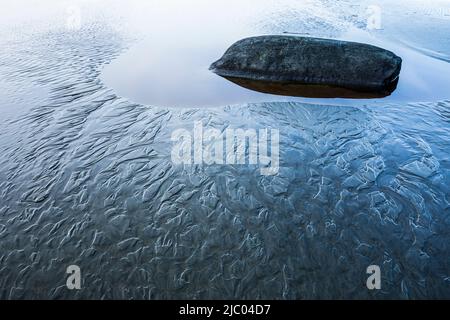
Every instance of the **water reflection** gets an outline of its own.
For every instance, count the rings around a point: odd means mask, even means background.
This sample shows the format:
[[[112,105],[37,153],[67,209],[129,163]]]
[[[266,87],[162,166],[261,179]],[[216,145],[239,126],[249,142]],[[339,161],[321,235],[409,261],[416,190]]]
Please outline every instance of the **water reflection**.
[[[291,1],[287,0],[279,2],[267,0],[256,3],[252,2],[220,1],[209,2],[201,0],[187,3],[171,0],[164,6],[160,6],[152,2],[144,7],[134,6],[134,13],[141,7],[141,11],[145,12],[146,19],[137,19],[134,27],[143,37],[128,51],[104,69],[102,77],[105,83],[119,94],[139,103],[163,106],[191,107],[227,105],[254,102],[297,101],[311,102],[311,99],[266,94],[245,89],[212,74],[208,69],[210,64],[220,58],[227,48],[236,41],[246,37],[264,34],[277,34],[301,31],[309,36],[327,36],[344,40],[357,41],[376,45],[394,52],[403,59],[401,78],[396,92],[387,98],[379,100],[385,102],[428,101],[448,99],[448,83],[450,83],[450,65],[423,52],[394,41],[382,32],[374,34],[355,26],[349,17],[332,14],[340,4],[332,4],[328,7],[324,6],[323,1]],[[355,104],[352,99],[324,99],[317,102],[333,104]],[[356,103],[375,102],[370,99]],[[261,90],[266,92],[281,93],[271,90]],[[385,11],[391,8],[386,6]]]

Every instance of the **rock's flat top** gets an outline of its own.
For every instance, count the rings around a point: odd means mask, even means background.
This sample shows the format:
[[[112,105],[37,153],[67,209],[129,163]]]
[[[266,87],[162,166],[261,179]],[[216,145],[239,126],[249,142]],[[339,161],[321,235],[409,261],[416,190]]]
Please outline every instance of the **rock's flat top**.
[[[395,90],[401,69],[402,59],[391,52],[375,46],[360,43],[326,39],[295,36],[260,36],[241,40],[232,45],[220,60],[212,64],[210,69],[217,74],[226,78],[260,82],[294,84],[299,85],[311,85],[342,88],[358,92],[368,92],[388,95]]]

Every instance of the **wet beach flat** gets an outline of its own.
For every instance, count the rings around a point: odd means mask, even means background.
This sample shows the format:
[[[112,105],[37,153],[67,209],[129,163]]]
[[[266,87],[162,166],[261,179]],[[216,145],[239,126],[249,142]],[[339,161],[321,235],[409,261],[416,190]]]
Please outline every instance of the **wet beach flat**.
[[[0,25],[0,260],[0,298],[89,299],[417,299],[450,298],[450,71],[450,3],[443,0],[425,8],[420,1],[379,2],[383,17],[381,29],[367,30],[369,1],[342,2],[329,0],[299,1],[232,1],[232,5],[199,1],[189,7],[176,0],[162,8],[155,2],[130,1],[126,9],[120,2],[86,4],[81,1],[44,5],[5,4]],[[249,35],[286,33],[359,41],[381,46],[399,54],[405,60],[397,91],[384,99],[312,99],[272,95],[246,90],[211,73],[208,68],[233,42]],[[198,121],[207,129],[279,129],[279,169],[276,175],[262,175],[258,165],[216,164],[175,165],[171,160],[172,132],[181,129],[191,132]],[[382,270],[382,290],[366,290],[366,268],[378,264]],[[79,265],[83,275],[82,290],[66,289],[67,265]]]

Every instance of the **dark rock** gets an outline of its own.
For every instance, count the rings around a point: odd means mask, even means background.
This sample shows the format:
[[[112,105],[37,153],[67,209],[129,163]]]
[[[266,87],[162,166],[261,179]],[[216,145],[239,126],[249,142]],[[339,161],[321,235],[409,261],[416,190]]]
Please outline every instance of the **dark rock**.
[[[262,92],[293,96],[316,97],[371,98],[388,96],[396,89],[402,64],[402,59],[391,52],[381,48],[366,44],[336,40],[294,36],[261,36],[244,39],[237,42],[229,48],[221,59],[211,65],[210,70],[223,77],[237,84],[250,89]]]

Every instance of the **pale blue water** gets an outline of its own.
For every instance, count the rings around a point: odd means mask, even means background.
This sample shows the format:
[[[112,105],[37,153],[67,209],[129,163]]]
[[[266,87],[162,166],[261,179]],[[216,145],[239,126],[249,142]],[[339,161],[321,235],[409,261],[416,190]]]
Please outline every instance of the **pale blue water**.
[[[102,80],[118,93],[136,102],[160,106],[195,107],[210,107],[243,103],[297,101],[316,103],[361,105],[361,103],[427,101],[443,100],[449,98],[450,68],[447,52],[441,42],[448,42],[448,26],[450,5],[443,2],[428,6],[416,1],[393,4],[389,1],[379,2],[380,18],[380,29],[371,29],[368,21],[372,13],[367,11],[372,2],[360,1],[351,5],[339,2],[313,1],[277,1],[265,0],[251,6],[251,0],[242,6],[259,9],[250,12],[246,10],[238,11],[239,3],[234,3],[227,5],[226,1],[216,1],[213,5],[196,1],[204,10],[196,10],[197,6],[179,1],[171,1],[181,8],[182,15],[178,15],[171,10],[155,10],[160,5],[156,4],[147,6],[146,19],[135,21],[137,40],[130,49],[102,70]],[[391,97],[381,99],[360,101],[341,99],[303,99],[270,95],[247,90],[228,82],[207,70],[210,64],[219,59],[229,46],[242,38],[266,34],[287,34],[326,37],[372,44],[392,51],[403,58],[402,71],[398,88]]]
[[[179,2],[163,7],[136,1],[108,6],[100,1],[93,5],[80,4],[84,18],[80,29],[68,31],[64,23],[65,6],[48,8],[54,21],[29,4],[33,19],[20,23],[24,9],[7,12],[0,34],[0,172],[0,298],[85,298],[162,299],[166,298],[269,299],[332,298],[393,299],[450,298],[450,104],[447,77],[449,51],[447,2],[436,2],[425,18],[421,1],[380,2],[384,12],[383,30],[365,30],[366,2],[306,1],[299,8],[296,1],[283,1],[276,5],[249,1],[232,6],[237,19],[227,28],[213,26],[217,15],[228,7],[178,7]],[[390,98],[376,101],[295,100],[261,95],[235,87],[198,68],[246,33],[302,32],[317,36],[359,39],[393,48],[406,59],[399,89]],[[280,170],[276,176],[262,176],[258,167],[248,165],[178,166],[171,163],[171,133],[178,128],[192,130],[195,122],[201,120],[206,128],[272,128],[280,130]],[[141,51],[138,57],[129,54],[139,45],[151,24],[147,16],[160,16],[155,28],[161,32],[155,44],[156,64]],[[73,264],[81,266],[82,290],[72,292],[66,288],[66,267]],[[379,264],[382,275],[382,290],[369,291],[366,287],[366,267]],[[169,34],[179,34],[181,20],[192,20],[188,31],[205,30],[196,37],[169,38]],[[189,46],[191,39],[198,45],[201,39],[216,39],[216,43],[207,42],[202,53]],[[210,14],[200,29],[195,23],[199,12]],[[158,7],[156,12],[147,11],[151,5]],[[207,36],[215,29],[217,37]],[[209,107],[192,108],[206,103]]]

